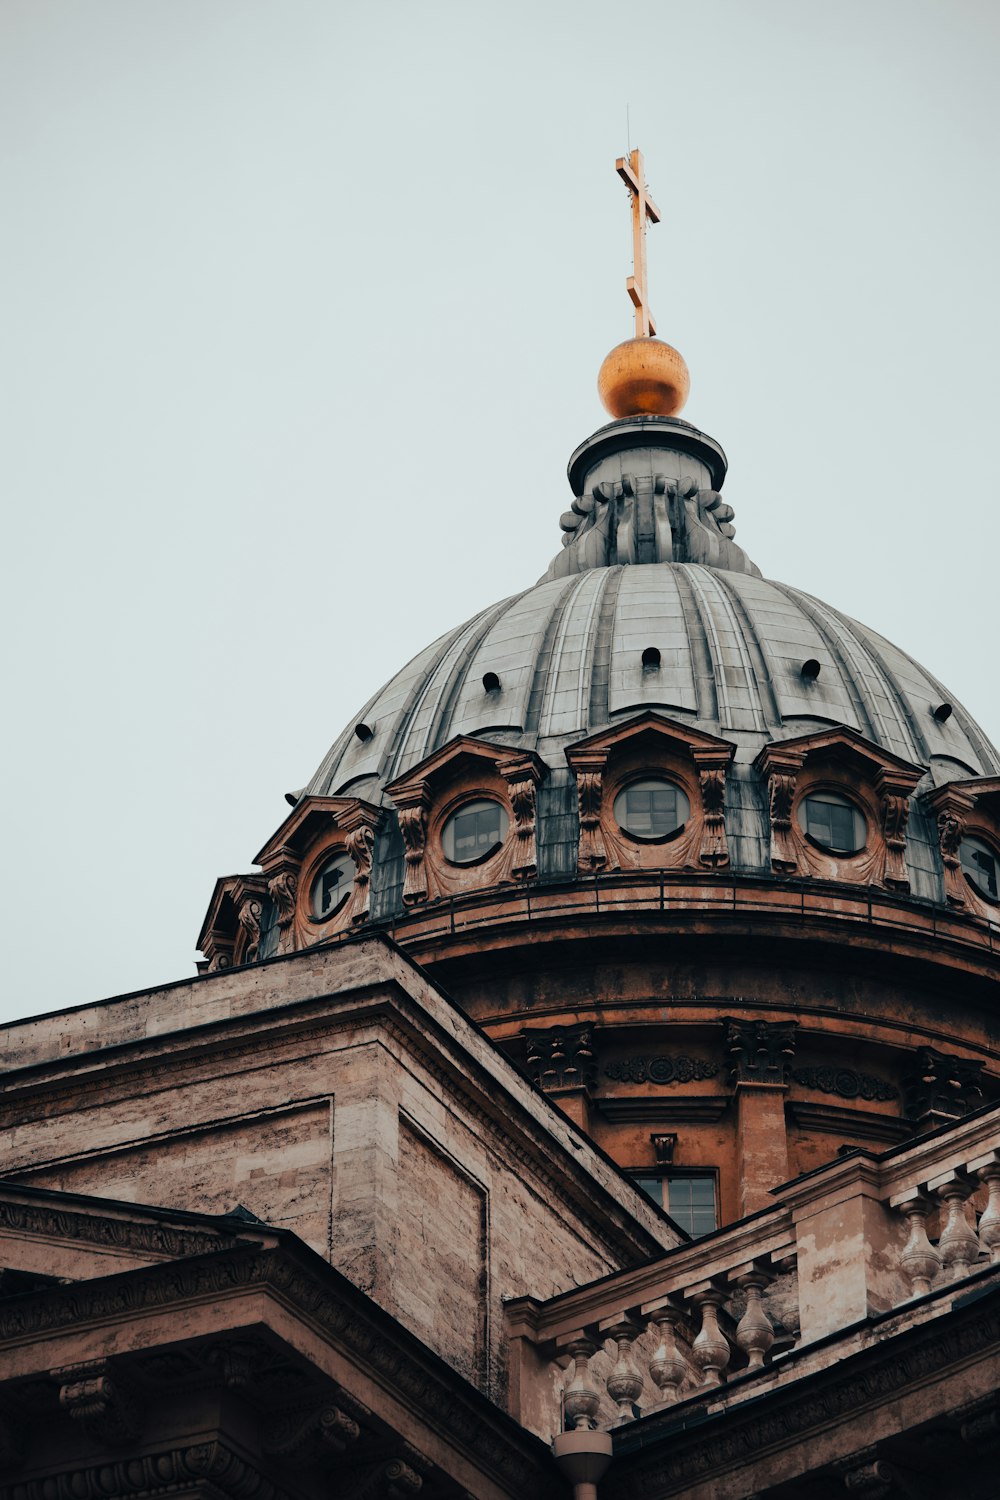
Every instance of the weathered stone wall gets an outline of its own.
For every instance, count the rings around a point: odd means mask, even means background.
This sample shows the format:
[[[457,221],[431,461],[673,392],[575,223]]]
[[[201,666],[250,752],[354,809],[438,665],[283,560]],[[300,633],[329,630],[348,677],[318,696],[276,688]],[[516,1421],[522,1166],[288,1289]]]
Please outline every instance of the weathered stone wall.
[[[480,1388],[502,1401],[507,1384],[500,1312],[503,1298],[528,1294],[545,1298],[647,1257],[675,1237],[640,1194],[616,1174],[441,995],[420,980],[400,957],[369,943],[375,961],[359,987],[356,950],[327,954],[326,986],[315,986],[315,958],[276,961],[287,982],[279,1005],[233,1018],[238,974],[200,981],[221,1001],[214,1019],[200,1006],[198,1030],[169,1029],[164,995],[150,998],[152,1030],[125,1058],[119,1045],[105,1057],[97,1035],[68,1062],[52,1046],[50,1091],[13,1085],[0,1107],[7,1143],[2,1173],[32,1185],[199,1212],[226,1213],[240,1205],[270,1225],[292,1230]]]

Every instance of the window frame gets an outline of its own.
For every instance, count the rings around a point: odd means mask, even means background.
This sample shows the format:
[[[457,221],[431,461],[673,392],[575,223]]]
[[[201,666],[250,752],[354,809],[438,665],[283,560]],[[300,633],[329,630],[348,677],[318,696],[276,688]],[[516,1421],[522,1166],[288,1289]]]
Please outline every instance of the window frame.
[[[318,926],[332,921],[342,910],[353,894],[357,876],[357,870],[348,850],[343,846],[334,846],[326,848],[312,865],[308,878],[306,888],[307,915],[310,922]],[[314,891],[326,868],[336,861],[344,861],[351,867],[352,873],[349,885],[336,905],[323,915],[316,914],[314,899]]]
[[[627,1168],[628,1174],[639,1188],[655,1203],[656,1199],[641,1184],[645,1182],[659,1182],[661,1186],[661,1200],[658,1206],[694,1240],[703,1238],[720,1228],[719,1175],[717,1168],[694,1166],[685,1168],[677,1167],[648,1167]],[[712,1194],[713,1220],[712,1228],[699,1232],[689,1229],[669,1206],[669,1186],[671,1181],[680,1182],[686,1180],[706,1181],[711,1184]],[[663,1197],[662,1190],[666,1186],[666,1202],[662,1201]]]
[[[611,813],[619,833],[638,844],[644,846],[665,845],[680,837],[688,827],[692,816],[692,802],[687,789],[674,777],[668,775],[658,768],[649,768],[628,777],[613,789],[611,801]],[[619,816],[618,809],[619,800],[646,782],[660,783],[671,788],[679,802],[683,801],[686,807],[685,815],[675,828],[665,834],[647,835],[635,832],[628,828]]]
[[[811,846],[827,857],[843,860],[853,859],[865,853],[869,846],[870,838],[870,820],[859,801],[837,784],[821,783],[806,787],[801,793],[796,804],[795,815],[799,831]],[[807,805],[812,798],[822,802],[825,797],[827,804],[849,809],[853,815],[856,838],[861,832],[861,841],[853,850],[838,849],[824,843],[809,830]]]
[[[509,835],[512,824],[511,812],[498,796],[477,791],[472,795],[466,795],[445,809],[440,820],[439,840],[441,855],[450,867],[460,870],[474,869],[492,859],[501,851]],[[459,860],[449,853],[447,830],[463,812],[481,803],[496,806],[500,814],[501,826],[498,840],[483,853],[468,860]]]

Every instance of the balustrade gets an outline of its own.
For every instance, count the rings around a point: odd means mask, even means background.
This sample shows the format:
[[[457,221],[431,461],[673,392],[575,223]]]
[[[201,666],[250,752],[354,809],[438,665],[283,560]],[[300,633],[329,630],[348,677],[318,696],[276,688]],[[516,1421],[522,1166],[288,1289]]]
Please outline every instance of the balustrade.
[[[630,1270],[514,1315],[515,1333],[542,1349],[554,1347],[572,1363],[563,1394],[565,1428],[616,1427],[727,1383],[735,1400],[740,1377],[766,1377],[777,1343],[781,1356],[792,1352],[788,1331],[802,1326],[794,1345],[805,1354],[812,1343],[842,1334],[849,1341],[864,1319],[901,1317],[898,1328],[906,1327],[907,1303],[1000,1265],[1000,1112],[959,1124],[945,1137],[918,1138],[878,1157],[845,1157],[776,1190],[774,1207],[699,1241],[679,1246],[648,1267]],[[782,1368],[794,1372],[795,1358]]]

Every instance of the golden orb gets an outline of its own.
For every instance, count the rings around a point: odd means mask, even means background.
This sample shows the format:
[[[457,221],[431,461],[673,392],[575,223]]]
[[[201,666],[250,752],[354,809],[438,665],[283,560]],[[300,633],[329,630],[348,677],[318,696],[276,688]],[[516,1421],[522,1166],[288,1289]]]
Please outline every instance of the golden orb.
[[[615,418],[643,415],[674,416],[684,407],[690,388],[690,376],[684,359],[675,348],[653,337],[636,337],[621,343],[606,356],[598,374],[598,391],[604,407]]]

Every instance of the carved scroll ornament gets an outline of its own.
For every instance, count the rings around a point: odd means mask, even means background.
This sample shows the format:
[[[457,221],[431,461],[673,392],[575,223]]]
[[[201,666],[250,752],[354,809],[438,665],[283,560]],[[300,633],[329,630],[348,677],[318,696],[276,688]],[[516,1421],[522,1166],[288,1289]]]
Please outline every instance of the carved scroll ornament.
[[[603,799],[603,770],[606,757],[602,757],[599,762],[588,763],[577,770],[577,790],[581,833],[578,864],[582,872],[593,873],[605,867],[608,860],[607,851],[601,827],[601,819]]]
[[[279,927],[286,928],[291,922],[294,916],[298,883],[296,875],[292,871],[282,870],[268,882],[268,893],[275,905]]]
[[[699,859],[700,864],[716,868],[729,865],[729,855],[724,814],[726,771],[726,763],[715,765],[699,767],[699,779],[704,817]]]
[[[785,767],[771,771],[768,785],[771,837],[771,865],[776,872],[795,873],[798,867],[798,857],[792,833],[792,813],[799,767]]]
[[[424,861],[427,835],[427,803],[424,795],[418,795],[413,801],[398,807],[399,824],[405,848],[405,869],[403,899],[405,905],[415,905],[427,899],[427,881]]]
[[[500,763],[498,767],[506,783],[514,820],[514,844],[508,873],[515,880],[526,880],[534,877],[537,872],[536,839],[537,805],[537,788],[540,777],[539,767],[534,757],[521,756]]]
[[[346,848],[355,866],[355,879],[352,903],[351,919],[354,924],[363,921],[368,912],[371,875],[375,843],[375,830],[369,823],[365,822],[349,830],[346,837]]]

